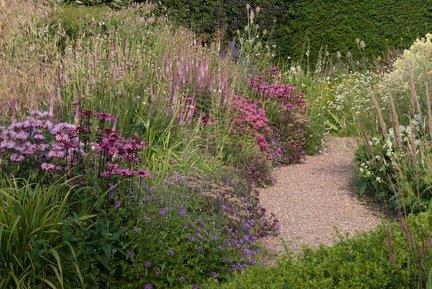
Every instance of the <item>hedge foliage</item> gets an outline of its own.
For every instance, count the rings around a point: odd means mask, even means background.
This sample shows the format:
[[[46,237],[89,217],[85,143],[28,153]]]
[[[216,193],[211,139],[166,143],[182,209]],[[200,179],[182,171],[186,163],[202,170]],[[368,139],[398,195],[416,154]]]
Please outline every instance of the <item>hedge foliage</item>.
[[[323,247],[317,250],[308,249],[298,258],[288,256],[283,259],[274,267],[254,267],[247,269],[244,273],[236,275],[231,281],[221,284],[213,281],[203,288],[212,289],[326,289],[379,289],[426,288],[427,277],[431,267],[431,251],[427,241],[430,237],[430,231],[432,224],[431,214],[422,214],[408,218],[408,222],[396,223],[391,226],[381,226],[373,233],[361,235],[353,239],[343,241],[331,247]]]
[[[239,0],[237,1],[223,0],[161,0],[157,2],[162,4],[162,7],[166,8],[166,12],[173,20],[186,25],[207,38],[211,37],[212,34],[219,29],[226,30],[226,36],[233,36],[237,29],[243,29],[247,21],[245,5],[250,4],[252,7],[261,6],[260,24],[267,29],[271,29],[275,20],[283,18],[287,7],[286,1],[280,0]]]
[[[174,21],[187,26],[209,40],[214,32],[221,29],[225,31],[227,39],[231,38],[237,29],[242,29],[246,23],[245,5],[249,4],[254,7],[258,6],[262,7],[259,19],[262,28],[274,31],[274,36],[280,57],[289,56],[297,60],[304,59],[307,49],[311,60],[315,60],[321,48],[326,49],[330,52],[340,51],[344,53],[351,51],[356,59],[360,55],[355,38],[362,40],[366,43],[366,57],[382,55],[389,49],[407,48],[417,37],[421,37],[432,30],[432,0],[371,0],[365,1],[343,0],[238,0],[152,0],[160,5],[160,12],[167,13]],[[85,5],[106,4],[117,7],[133,2],[146,2],[143,0],[62,0],[66,2],[80,3]]]
[[[290,4],[290,8],[278,24],[277,37],[281,54],[290,54],[297,57],[305,52],[305,43],[309,43],[312,56],[316,55],[321,47],[327,46],[330,52],[338,51],[345,52],[350,51],[358,57],[359,51],[355,39],[365,40],[366,46],[366,56],[375,56],[385,53],[388,49],[407,48],[418,37],[422,37],[432,30],[432,0],[372,0],[364,1],[342,0],[295,0]]]
[[[366,41],[366,56],[376,56],[385,53],[388,49],[403,48],[407,47],[418,37],[423,36],[428,32],[432,31],[432,0],[373,0],[365,1],[343,0],[293,0],[289,1],[277,0],[161,0],[162,5],[166,7],[170,16],[175,20],[190,27],[194,30],[208,36],[220,27],[226,27],[228,36],[232,36],[236,29],[241,29],[246,23],[245,10],[246,3],[263,8],[259,21],[264,28],[270,29],[274,28],[274,35],[281,56],[290,56],[296,59],[301,59],[309,47],[311,60],[315,59],[321,47],[327,47],[329,52],[339,51],[344,52],[351,51],[355,57],[359,57],[359,52],[355,38]],[[272,22],[277,19],[276,25]]]

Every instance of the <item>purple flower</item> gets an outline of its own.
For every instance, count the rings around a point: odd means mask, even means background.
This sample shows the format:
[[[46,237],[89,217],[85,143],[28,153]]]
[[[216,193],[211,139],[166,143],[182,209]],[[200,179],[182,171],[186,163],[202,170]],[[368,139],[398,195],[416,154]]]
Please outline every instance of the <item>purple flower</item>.
[[[149,283],[145,285],[144,288],[145,289],[153,289],[153,285]]]
[[[121,201],[120,200],[116,200],[115,203],[115,208],[118,209],[121,207]]]
[[[135,257],[136,253],[133,251],[129,251],[128,253],[128,257],[131,258]]]
[[[147,260],[146,262],[145,260],[145,266],[146,268],[150,268],[152,265],[152,261],[151,260]]]
[[[189,235],[191,236],[188,236],[188,240],[192,242],[196,240],[196,239],[193,235]]]
[[[137,172],[137,176],[142,177],[148,177],[150,176],[150,172],[146,170],[138,170]]]
[[[97,112],[93,114],[97,118],[102,121],[107,122],[112,122],[117,118],[114,115],[102,112]]]
[[[185,207],[181,206],[178,211],[178,214],[182,217],[184,217],[186,215],[186,211]]]
[[[169,249],[167,253],[169,255],[167,256],[173,257],[175,254],[173,250],[171,249]]]
[[[168,212],[168,209],[166,208],[161,208],[159,211],[159,215],[162,216],[166,216]]]
[[[185,275],[184,277],[183,275],[178,278],[179,283],[183,284],[186,280]]]
[[[192,287],[192,289],[199,289],[199,285],[197,284],[193,284]]]
[[[210,273],[211,278],[217,279],[218,277],[218,273],[213,271]]]
[[[19,154],[14,154],[16,153],[12,154],[10,157],[10,160],[14,162],[21,162],[24,158],[25,157]]]
[[[41,169],[47,172],[51,172],[56,170],[56,166],[54,164],[48,163],[44,163],[41,165]]]

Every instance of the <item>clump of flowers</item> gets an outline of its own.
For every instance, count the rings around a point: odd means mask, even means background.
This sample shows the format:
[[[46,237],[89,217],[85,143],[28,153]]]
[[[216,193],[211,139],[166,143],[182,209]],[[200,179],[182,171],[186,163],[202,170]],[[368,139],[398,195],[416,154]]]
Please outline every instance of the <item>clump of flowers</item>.
[[[81,169],[99,172],[101,177],[112,177],[116,176],[129,177],[149,177],[149,171],[133,168],[139,160],[139,154],[144,148],[144,143],[137,137],[127,138],[122,136],[114,128],[105,128],[105,123],[115,121],[115,116],[101,112],[77,112],[76,124],[55,121],[51,113],[39,111],[31,111],[25,119],[19,122],[13,121],[9,127],[0,127],[0,160],[4,170],[12,172],[15,168],[26,175],[34,170],[54,174],[67,173]],[[95,117],[100,123],[98,131],[94,133],[94,128],[91,124],[90,118]],[[86,168],[86,164],[93,164],[90,168]],[[97,136],[96,140],[91,139],[93,135]],[[92,161],[87,160],[92,157]],[[94,164],[98,164],[96,168]]]
[[[297,163],[301,161],[305,154],[304,150],[306,138],[306,122],[305,113],[307,107],[303,93],[297,93],[295,85],[282,83],[281,78],[281,73],[277,67],[272,66],[261,76],[254,77],[249,80],[249,87],[260,97],[263,104],[268,110],[268,114],[272,117],[271,121],[273,134],[271,138],[272,146],[271,159],[281,163]]]
[[[262,151],[266,151],[269,146],[268,138],[272,132],[268,118],[265,109],[261,108],[257,102],[238,95],[235,95],[232,100],[232,105],[235,110],[238,114],[238,116],[235,121],[241,133],[246,133],[251,130],[258,145]]]
[[[282,108],[287,111],[291,111],[296,110],[303,114],[306,112],[306,104],[305,99],[303,93],[297,93],[295,86],[291,84],[279,83],[272,83],[267,81],[266,79],[271,77],[275,77],[279,72],[278,68],[273,66],[262,76],[253,77],[249,81],[249,85],[251,89],[266,98],[274,99],[278,100],[281,104]]]
[[[168,80],[170,93],[167,105],[167,109],[175,113],[178,121],[182,124],[190,124],[195,116],[202,118],[204,123],[208,121],[212,105],[222,105],[226,103],[232,94],[229,84],[231,76],[228,68],[223,61],[216,62],[217,67],[212,67],[211,59],[201,54],[199,49],[192,49],[188,52],[181,50],[175,53],[167,54],[164,58],[164,78]]]
[[[41,170],[48,172],[57,172],[67,170],[73,166],[77,161],[81,152],[79,136],[79,130],[75,125],[61,122],[57,123],[53,122],[51,113],[36,111],[31,111],[29,115],[22,121],[17,122],[15,121],[8,127],[0,127],[0,160],[4,167],[18,166],[25,163],[32,167],[35,165]]]
[[[138,248],[140,262],[135,263],[134,268],[139,276],[144,276],[143,284],[163,285],[173,287],[187,284],[191,285],[200,283],[208,278],[223,280],[233,272],[241,271],[248,266],[255,264],[260,248],[257,242],[260,238],[270,235],[278,235],[279,222],[261,206],[256,191],[250,186],[234,177],[228,176],[219,181],[212,181],[199,177],[185,176],[175,173],[165,179],[164,193],[151,189],[143,198],[143,218],[137,231],[141,239],[146,240],[144,247]],[[182,195],[174,200],[167,196],[181,189]],[[157,242],[162,234],[164,243]]]

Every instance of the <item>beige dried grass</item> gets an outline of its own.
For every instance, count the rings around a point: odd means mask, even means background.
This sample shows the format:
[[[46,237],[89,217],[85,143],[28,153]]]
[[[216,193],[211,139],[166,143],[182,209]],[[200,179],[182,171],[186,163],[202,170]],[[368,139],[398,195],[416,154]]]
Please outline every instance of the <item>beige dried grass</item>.
[[[372,90],[371,88],[370,95],[370,96],[377,114],[377,117],[380,128],[383,135],[387,138],[388,136],[387,126],[384,120],[382,112],[377,99]]]

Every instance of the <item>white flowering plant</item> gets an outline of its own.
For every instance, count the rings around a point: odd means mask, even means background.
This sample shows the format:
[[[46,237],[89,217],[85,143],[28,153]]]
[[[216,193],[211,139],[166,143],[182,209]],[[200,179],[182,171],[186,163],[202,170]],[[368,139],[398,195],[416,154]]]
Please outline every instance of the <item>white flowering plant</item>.
[[[328,126],[334,131],[350,135],[356,134],[356,127],[359,123],[371,125],[370,120],[374,123],[373,110],[373,104],[369,94],[370,94],[371,88],[378,82],[378,76],[374,73],[369,71],[367,72],[354,72],[342,75],[337,80],[338,83],[334,90],[334,100],[329,102],[327,108],[330,117],[327,122]]]
[[[430,153],[432,146],[429,136],[425,134],[424,129],[417,120],[413,119],[408,126],[399,125],[400,138],[394,134],[394,128],[390,128],[385,136],[373,137],[363,143],[358,150],[356,156],[356,163],[359,180],[359,194],[367,194],[385,202],[389,209],[394,212],[401,210],[405,212],[414,212],[426,210],[430,206],[432,195],[432,178],[429,177],[432,171],[432,154]]]

